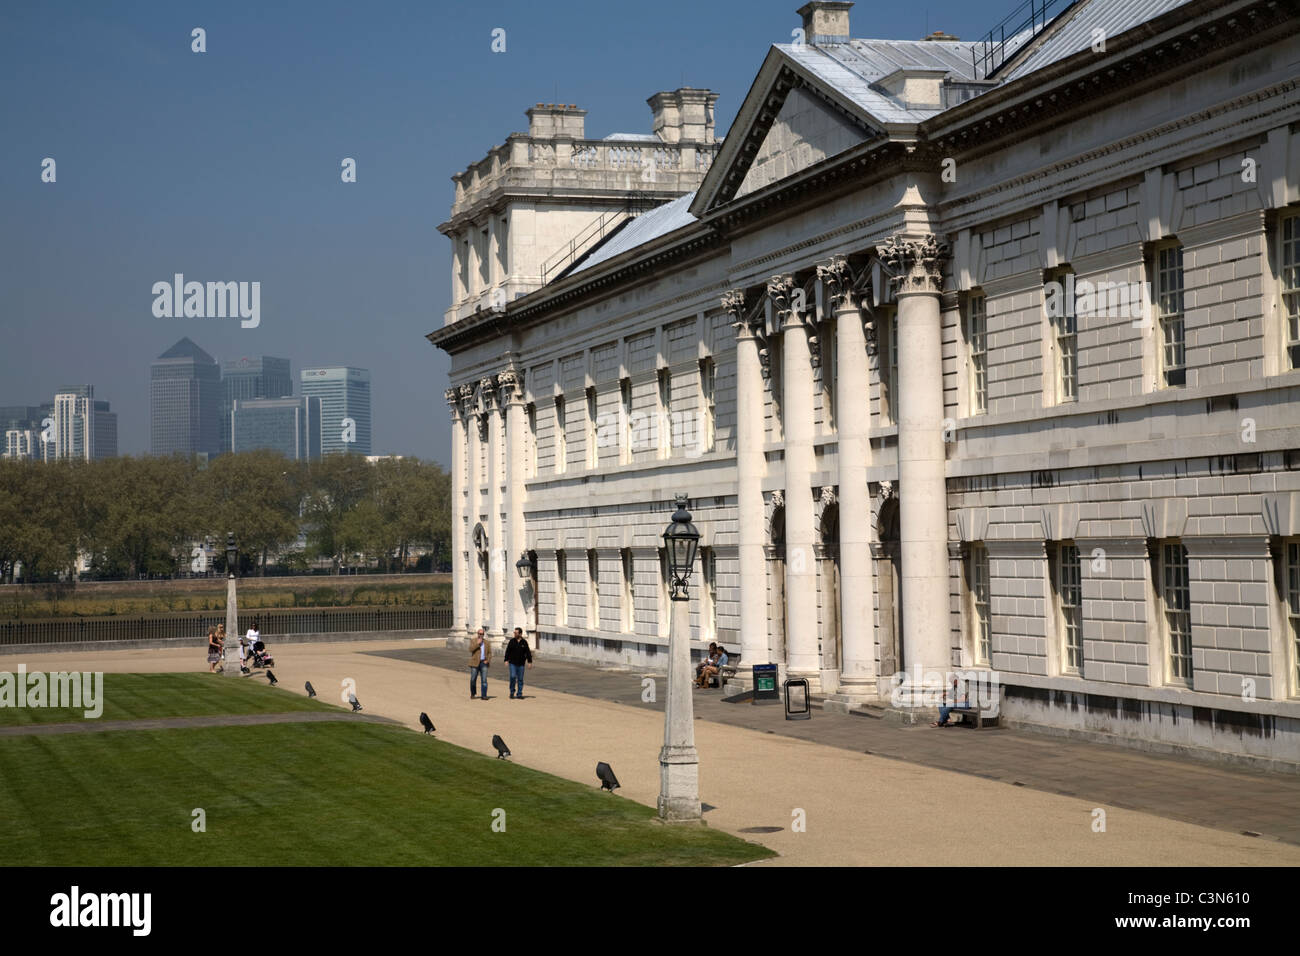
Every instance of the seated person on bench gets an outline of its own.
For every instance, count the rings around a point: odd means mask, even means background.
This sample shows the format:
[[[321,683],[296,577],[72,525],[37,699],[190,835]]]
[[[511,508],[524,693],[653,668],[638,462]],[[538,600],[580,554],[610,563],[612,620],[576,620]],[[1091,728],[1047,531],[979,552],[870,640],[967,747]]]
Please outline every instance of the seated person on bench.
[[[718,647],[716,643],[710,643],[708,653],[703,661],[697,665],[697,673],[696,682],[699,683],[705,668],[711,665],[715,662],[717,655]]]
[[[946,699],[939,712],[940,720],[931,724],[936,727],[942,727],[953,726],[949,722],[950,715],[956,710],[968,711],[972,709],[969,700],[969,694],[959,696],[957,688],[958,681],[954,677],[951,695],[951,703]]]
[[[729,659],[724,648],[714,643],[711,647],[711,658],[701,667],[700,686],[707,688],[712,680],[718,677],[721,668],[727,664]]]

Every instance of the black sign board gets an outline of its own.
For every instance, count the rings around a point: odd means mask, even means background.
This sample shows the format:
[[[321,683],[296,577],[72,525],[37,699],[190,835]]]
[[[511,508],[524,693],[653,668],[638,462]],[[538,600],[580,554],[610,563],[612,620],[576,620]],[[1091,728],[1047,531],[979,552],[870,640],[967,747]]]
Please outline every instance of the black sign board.
[[[756,664],[752,666],[753,678],[753,686],[752,703],[767,702],[779,702],[781,695],[778,686],[778,667],[774,664]]]

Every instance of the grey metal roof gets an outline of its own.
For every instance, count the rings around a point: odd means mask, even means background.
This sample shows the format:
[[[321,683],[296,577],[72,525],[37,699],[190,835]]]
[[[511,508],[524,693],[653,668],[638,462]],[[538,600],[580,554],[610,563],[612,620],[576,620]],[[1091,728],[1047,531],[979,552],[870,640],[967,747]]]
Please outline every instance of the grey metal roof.
[[[1115,37],[1190,1],[1188,0],[1082,0],[1064,11],[1050,23],[1038,47],[1003,77],[998,77],[1008,82],[1091,47],[1094,39],[1093,29],[1103,30],[1105,38]]]
[[[697,219],[687,211],[696,193],[692,192],[654,209],[632,220],[573,269],[570,274],[580,272],[613,258],[635,247],[649,242],[684,226],[694,223]]]
[[[972,49],[977,44],[961,41],[920,41],[852,40],[845,43],[816,46],[809,44],[777,44],[777,49],[801,66],[827,86],[841,94],[849,101],[882,122],[917,123],[929,118],[942,110],[907,108],[885,93],[872,88],[872,84],[899,69],[943,69],[959,80],[972,79]]]

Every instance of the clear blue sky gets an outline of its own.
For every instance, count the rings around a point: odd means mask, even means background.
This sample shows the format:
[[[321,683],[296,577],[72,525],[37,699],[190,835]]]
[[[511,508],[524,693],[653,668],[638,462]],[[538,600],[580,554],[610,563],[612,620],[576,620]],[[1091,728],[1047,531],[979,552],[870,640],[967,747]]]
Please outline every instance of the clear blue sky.
[[[290,358],[294,374],[310,365],[349,364],[372,370],[374,451],[449,460],[445,357],[422,338],[439,324],[448,299],[449,245],[435,228],[446,217],[452,193],[449,177],[528,124],[522,111],[537,101],[573,102],[588,110],[587,135],[649,131],[648,95],[685,84],[717,90],[717,126],[727,129],[771,42],[788,42],[801,0],[610,2],[483,0],[477,2],[3,2],[0,19],[0,404],[38,404],[63,385],[91,382],[119,415],[119,450],[132,455],[148,451],[148,364],[184,335],[220,360],[265,354]],[[936,1],[907,4],[859,3],[852,15],[854,36],[915,39],[937,28],[970,40],[982,34],[1017,4]],[[179,272],[189,279],[261,281],[261,325],[247,330],[231,319],[154,318],[151,286]],[[340,182],[342,158],[357,159],[358,183]],[[57,160],[57,183],[39,181],[44,157]],[[192,28],[206,29],[207,53],[191,53]],[[506,53],[491,53],[491,30],[506,29]]]

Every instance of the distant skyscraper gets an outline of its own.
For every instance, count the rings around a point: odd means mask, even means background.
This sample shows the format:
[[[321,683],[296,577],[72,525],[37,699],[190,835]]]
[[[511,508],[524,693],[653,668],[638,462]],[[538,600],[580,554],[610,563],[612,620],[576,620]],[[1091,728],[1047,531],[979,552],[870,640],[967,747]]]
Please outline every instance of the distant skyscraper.
[[[41,457],[47,459],[67,459],[94,460],[117,456],[117,420],[107,401],[95,399],[93,385],[83,385],[60,389],[54,397],[52,441],[46,444]],[[32,443],[33,456],[38,449],[39,431],[37,441]]]
[[[221,383],[219,366],[210,355],[186,337],[165,352],[151,365],[151,453],[156,455],[187,454],[203,454],[214,456],[221,451]]]
[[[369,370],[349,367],[305,368],[300,373],[301,391],[304,396],[317,397],[321,400],[322,453],[347,452],[365,455],[371,455],[371,402],[370,375]]]
[[[222,362],[222,392],[223,396],[221,414],[223,451],[231,450],[231,426],[230,413],[235,400],[270,399],[286,397],[293,395],[293,384],[289,359],[264,356],[260,357],[246,357]]]
[[[321,457],[321,402],[318,397],[298,397],[234,400],[232,411],[232,446],[234,452],[268,449],[279,451],[288,458],[296,460],[315,460]]]
[[[42,408],[38,406],[21,406],[0,406],[0,431],[4,435],[3,457],[10,458],[42,458],[40,437],[42,429]]]

